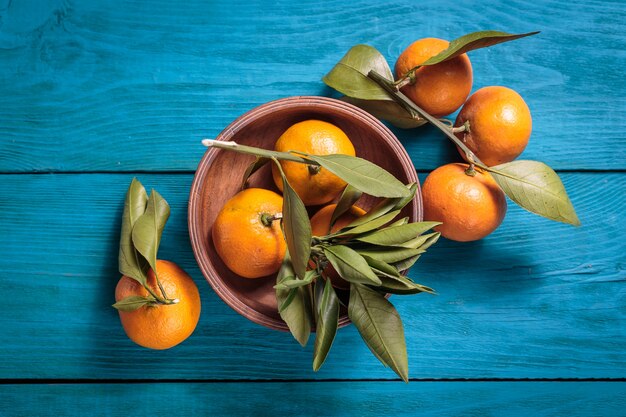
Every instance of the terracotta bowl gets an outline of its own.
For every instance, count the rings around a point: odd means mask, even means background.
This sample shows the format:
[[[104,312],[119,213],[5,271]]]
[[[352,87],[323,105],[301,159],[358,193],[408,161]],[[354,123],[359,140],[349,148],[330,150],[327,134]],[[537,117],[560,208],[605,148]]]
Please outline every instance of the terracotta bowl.
[[[188,223],[191,242],[195,257],[203,274],[218,295],[233,309],[250,320],[273,329],[289,330],[278,314],[274,288],[275,276],[256,279],[245,279],[231,272],[217,255],[211,237],[211,228],[218,213],[227,200],[239,191],[243,173],[255,157],[212,148],[207,150],[197,169],[191,189],[188,207]],[[354,144],[358,156],[369,160],[385,168],[404,183],[418,182],[416,172],[405,150],[391,131],[375,118],[361,109],[341,101],[324,97],[302,96],[277,100],[260,106],[242,115],[217,136],[216,140],[233,141],[242,144],[271,149],[280,135],[293,124],[308,119],[319,119],[335,124],[345,132]],[[271,178],[270,168],[268,164],[251,177],[249,186],[267,188],[278,192]],[[422,220],[422,209],[421,194],[418,189],[415,199],[405,207],[403,215],[410,217],[411,221]],[[365,195],[357,204],[366,210],[376,204],[376,199]],[[346,310],[342,311],[339,324],[343,326],[349,323]],[[313,213],[320,207],[311,207],[309,213]],[[348,294],[338,294],[344,299]]]

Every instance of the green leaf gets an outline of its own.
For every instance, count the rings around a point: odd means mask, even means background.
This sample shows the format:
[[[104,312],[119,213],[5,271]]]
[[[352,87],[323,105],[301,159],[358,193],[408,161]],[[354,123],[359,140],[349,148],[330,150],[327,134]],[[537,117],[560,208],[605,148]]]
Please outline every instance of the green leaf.
[[[144,306],[156,303],[156,299],[151,296],[146,297],[140,296],[129,296],[119,301],[111,306],[121,311],[128,312],[134,311]]]
[[[364,258],[351,248],[341,245],[334,245],[332,246],[324,247],[324,253],[327,258],[340,276],[347,281],[355,283],[365,283],[369,284],[380,285],[381,281],[371,269]]]
[[[468,34],[451,41],[448,48],[424,62],[420,66],[432,65],[449,60],[470,51],[495,45],[501,43],[518,39],[539,33],[539,31],[521,34],[510,34],[505,32],[495,31],[480,31]]]
[[[252,175],[267,163],[271,160],[269,158],[257,156],[253,162],[249,165],[243,175],[240,189],[242,190],[246,188],[246,185],[249,178]]]
[[[280,316],[287,325],[292,335],[302,346],[306,346],[311,330],[311,313],[310,298],[306,286],[289,290],[281,289],[276,289],[276,296],[278,305],[284,307],[279,312]],[[295,273],[292,266],[289,253],[287,252],[277,276],[277,284],[279,285],[284,281],[294,276]],[[288,297],[292,300],[287,303]]]
[[[420,249],[403,248],[383,249],[378,249],[375,248],[371,249],[360,249],[356,251],[363,256],[368,256],[377,260],[385,262],[390,264],[394,264],[407,259],[421,254],[425,252],[424,250]]]
[[[393,263],[393,266],[399,271],[406,271],[412,267],[420,257],[422,255],[420,254],[413,256],[405,259],[401,261]]]
[[[147,265],[145,259],[140,256],[135,249],[132,239],[132,229],[136,222],[145,212],[148,199],[144,186],[135,178],[133,178],[126,195],[121,227],[118,262],[119,269],[120,273],[134,279],[145,286],[147,279],[146,273]]]
[[[416,128],[427,123],[417,112],[410,113],[404,108],[394,101],[380,100],[366,100],[345,96],[340,99],[354,105],[373,115],[374,117],[385,120],[397,127],[404,129]]]
[[[417,183],[411,183],[406,185],[406,186],[409,190],[409,194],[405,196],[397,199],[395,206],[392,208],[397,209],[401,209],[403,208],[411,202],[414,198],[417,191],[418,186]]]
[[[338,201],[334,211],[332,215],[331,220],[329,227],[328,233],[330,233],[330,230],[335,223],[337,219],[350,210],[350,209],[354,204],[361,196],[362,192],[348,184],[342,193]]]
[[[357,219],[346,227],[353,227],[370,222],[370,221],[387,213],[391,210],[399,210],[403,208],[414,198],[417,188],[417,183],[413,183],[406,185],[409,191],[409,195],[405,197],[388,199],[381,200],[375,207],[370,210],[363,216]]]
[[[371,233],[357,237],[356,240],[367,243],[382,246],[398,246],[411,248],[416,247],[424,242],[415,243],[415,239],[424,232],[440,224],[439,222],[417,222],[399,226],[389,227],[375,231]]]
[[[160,243],[163,230],[170,214],[170,207],[164,198],[156,191],[152,189],[145,212],[137,220],[132,230],[132,239],[134,246],[137,250],[148,262],[151,268],[156,272],[156,264],[157,254]]]
[[[308,270],[310,271],[306,271],[305,278],[301,279],[293,276],[285,278],[281,283],[274,286],[275,289],[289,289],[301,287],[308,285],[316,278],[318,277],[317,271],[313,270]]]
[[[395,276],[384,274],[380,276],[383,285],[376,287],[376,290],[394,294],[403,295],[415,294],[425,292],[432,294],[436,294],[432,288],[415,283],[411,280],[403,275]]]
[[[400,210],[396,210],[374,219],[366,223],[353,227],[349,225],[334,234],[330,235],[336,237],[340,237],[348,235],[357,235],[369,232],[378,228],[388,223],[394,219],[400,212]]]
[[[288,291],[287,296],[281,300],[279,306],[278,305],[279,314],[284,312],[289,306],[294,299],[298,292],[297,288],[294,288],[285,290]],[[274,287],[279,287],[276,289],[283,289],[282,284],[278,284]]]
[[[442,233],[438,232],[434,232],[427,235],[422,236],[428,238],[422,243],[414,248],[419,249],[425,251],[431,246],[438,241]]]
[[[394,227],[408,224],[409,222],[409,217],[404,217],[388,225],[390,226],[387,227]]]
[[[519,160],[492,167],[488,170],[509,198],[526,210],[552,220],[558,221],[577,226],[581,224],[573,206],[559,177],[551,168],[542,162],[526,160]]]
[[[303,202],[290,185],[285,175],[279,162],[274,160],[281,173],[283,184],[283,218],[282,222],[285,238],[296,275],[301,278],[305,278],[306,269],[310,258],[312,235],[311,227],[309,217]]]
[[[400,274],[397,269],[393,266],[387,263],[363,254],[363,257],[370,266],[373,269],[387,275],[400,277]]]
[[[399,314],[390,302],[380,293],[365,286],[352,283],[348,311],[349,317],[356,327],[370,350],[385,364],[395,371],[404,381],[408,383],[408,361],[403,326]]]
[[[318,155],[304,154],[307,158],[319,163],[321,166],[342,179],[355,188],[367,194],[377,197],[405,197],[410,195],[410,190],[390,173],[382,168],[364,159],[347,155],[338,154],[324,155]]]
[[[316,335],[314,348],[313,367],[313,371],[318,371],[326,359],[335,337],[337,331],[339,316],[339,300],[332,286],[330,280],[326,280],[322,296],[316,309],[317,313],[316,322]]]
[[[368,100],[386,100],[391,101],[392,99],[378,84],[370,79],[367,75],[371,70],[375,70],[380,74],[389,80],[393,82],[393,75],[384,57],[373,47],[366,45],[355,45],[349,50],[339,62],[335,65],[331,71],[322,78],[323,82],[332,88],[348,96]]]

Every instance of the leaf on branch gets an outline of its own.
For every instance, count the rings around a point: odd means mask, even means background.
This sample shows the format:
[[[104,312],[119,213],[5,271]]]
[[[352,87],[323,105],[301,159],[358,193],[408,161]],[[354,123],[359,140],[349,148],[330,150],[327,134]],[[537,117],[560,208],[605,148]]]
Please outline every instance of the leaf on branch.
[[[564,186],[556,172],[542,162],[526,160],[515,161],[491,167],[487,169],[509,198],[528,211],[553,220],[577,226],[581,224]]]
[[[283,184],[283,218],[282,223],[286,242],[292,261],[293,267],[297,276],[301,278],[305,277],[306,270],[310,256],[311,250],[312,232],[309,217],[303,202],[290,185],[285,175],[279,162],[275,160],[276,165],[281,173]]]
[[[397,217],[401,210],[395,210],[379,217],[373,219],[366,223],[363,223],[355,227],[351,227],[353,223],[343,228],[339,231],[332,235],[336,237],[340,237],[350,235],[358,235],[370,232],[379,228],[383,226],[392,221]]]
[[[132,230],[132,237],[133,245],[137,250],[148,262],[153,271],[156,273],[156,266],[157,254],[159,247],[163,230],[170,214],[170,207],[164,198],[156,191],[152,189],[147,205],[146,210],[136,222]]]
[[[292,289],[277,289],[276,294],[277,302],[279,306],[279,314],[288,327],[293,336],[302,346],[306,346],[311,330],[311,323],[312,319],[311,314],[310,298],[306,288],[301,287]],[[295,275],[288,252],[286,254],[277,276],[277,286],[281,284]]]
[[[391,303],[380,293],[365,286],[353,283],[351,286],[348,313],[349,317],[356,327],[367,345],[377,358],[386,365],[392,368],[404,381],[408,383],[408,363],[403,326],[399,315]]]
[[[120,311],[131,312],[136,310],[147,305],[153,304],[157,301],[151,296],[146,297],[140,296],[129,296],[119,301],[111,306],[115,308]]]
[[[304,154],[307,158],[319,163],[321,166],[342,179],[355,188],[367,194],[377,197],[387,197],[391,198],[406,197],[410,195],[410,189],[387,171],[371,162],[361,158],[348,155],[337,154],[325,155],[318,155]]]
[[[351,208],[361,196],[362,192],[348,184],[342,193],[338,201],[334,211],[331,217],[331,221],[327,233],[330,233],[330,230],[337,220],[340,217],[351,209]]]
[[[121,227],[118,263],[120,273],[134,279],[145,286],[147,279],[146,273],[147,265],[145,259],[138,254],[133,244],[132,237],[132,231],[136,222],[145,212],[148,199],[148,196],[142,184],[135,178],[133,178],[126,195]]]
[[[275,289],[290,289],[302,287],[308,285],[313,282],[314,279],[318,277],[316,270],[310,270],[306,272],[304,279],[300,279],[294,276],[285,278],[281,283],[274,286]]]
[[[240,189],[242,190],[246,188],[246,185],[249,178],[251,176],[271,160],[269,158],[257,156],[253,162],[249,165],[243,175]]]
[[[367,76],[370,70],[375,70],[390,81],[393,81],[393,75],[390,68],[382,54],[373,47],[366,45],[354,45],[342,58],[329,73],[325,75],[322,79],[328,86],[348,96],[361,99],[370,100],[384,100],[391,101],[392,99],[377,83],[373,81]]]
[[[418,238],[422,233],[440,224],[439,222],[416,222],[403,225],[384,228],[362,236],[358,236],[357,240],[366,243],[382,246],[398,246],[412,248],[417,247],[426,241],[427,237],[422,240]]]
[[[325,361],[333,342],[337,331],[339,316],[339,300],[332,286],[330,280],[326,280],[321,298],[316,307],[317,316],[316,321],[316,335],[314,349],[313,370],[318,371]]]
[[[540,33],[538,31],[521,34],[511,34],[499,31],[480,31],[468,34],[451,41],[447,49],[444,50],[424,62],[420,66],[434,65],[454,58],[470,51],[495,45],[501,43],[510,41]]]
[[[324,253],[337,272],[344,280],[355,283],[363,283],[376,285],[380,285],[381,281],[372,270],[364,258],[351,248],[341,245],[332,245],[324,248]]]
[[[387,213],[391,210],[399,210],[405,207],[414,198],[417,188],[417,183],[412,183],[405,186],[409,189],[409,195],[404,197],[396,198],[387,198],[382,200],[364,215],[353,221],[348,227],[353,227],[370,222],[370,221],[379,217]]]
[[[390,264],[394,264],[419,255],[426,251],[421,249],[401,248],[385,249],[370,248],[366,249],[358,249],[357,252],[364,256],[368,256],[377,260],[385,262]]]

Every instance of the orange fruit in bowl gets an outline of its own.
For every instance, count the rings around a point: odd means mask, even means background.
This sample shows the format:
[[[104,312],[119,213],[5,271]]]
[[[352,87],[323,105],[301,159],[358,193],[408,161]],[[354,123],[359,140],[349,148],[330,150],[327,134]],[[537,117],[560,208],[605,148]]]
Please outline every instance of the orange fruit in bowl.
[[[358,218],[367,213],[362,209],[354,205],[337,219],[331,229],[331,221],[332,215],[337,205],[331,204],[322,208],[310,219],[313,236],[324,236],[337,231],[348,225]],[[330,279],[333,286],[342,289],[350,289],[350,283],[341,278],[330,263],[324,270],[324,274]]]
[[[175,304],[164,305],[160,304],[144,306],[134,311],[119,311],[121,322],[128,337],[137,344],[148,348],[161,350],[170,348],[177,345],[189,337],[195,329],[200,316],[201,304],[198,288],[191,277],[175,263],[163,260],[157,260],[156,266],[159,280],[169,299],[179,299]],[[131,296],[149,296],[148,291],[139,283],[135,280],[123,275],[116,287],[115,294],[116,302]],[[161,294],[154,273],[150,268],[148,275],[147,283],[155,294]]]
[[[424,214],[424,220],[443,222],[434,229],[441,232],[442,236],[452,240],[464,242],[478,240],[483,238],[495,230],[502,222],[506,213],[507,205],[504,193],[489,173],[475,169],[475,177],[466,174],[469,164],[452,163],[439,167],[430,173],[423,184],[422,191]]]
[[[338,127],[328,122],[317,120],[307,120],[295,124],[290,127],[280,136],[275,145],[275,150],[283,152],[298,151],[316,155],[343,154],[352,156],[356,155],[354,146],[346,134]],[[347,183],[324,168],[288,161],[280,161],[282,168],[289,183],[306,205],[318,205],[327,203],[334,199],[345,187]],[[276,166],[272,164],[272,175],[277,187],[282,191],[283,185],[280,172]]]
[[[520,155],[527,146],[532,130],[532,120],[529,108],[521,96],[513,90],[502,86],[491,86],[479,89],[466,102],[456,119],[455,126],[459,127],[468,122],[469,131],[459,132],[457,134],[480,160],[488,166],[496,165],[512,161]],[[465,158],[465,152],[460,152]]]
[[[249,188],[238,193],[227,201],[218,214],[212,228],[212,237],[215,248],[219,256],[229,269],[235,273],[245,278],[260,278],[277,272],[281,265],[286,251],[286,245],[279,221],[274,217],[282,212],[283,197],[272,191],[258,188]]]
[[[441,117],[454,112],[465,102],[472,88],[473,75],[470,61],[466,53],[452,59],[434,65],[421,67],[415,71],[413,83],[405,86],[400,90],[405,94],[416,104],[430,114],[436,117]],[[401,53],[395,65],[395,74],[397,79],[401,78],[413,68],[419,65],[449,47],[449,42],[438,38],[424,38],[414,42]]]

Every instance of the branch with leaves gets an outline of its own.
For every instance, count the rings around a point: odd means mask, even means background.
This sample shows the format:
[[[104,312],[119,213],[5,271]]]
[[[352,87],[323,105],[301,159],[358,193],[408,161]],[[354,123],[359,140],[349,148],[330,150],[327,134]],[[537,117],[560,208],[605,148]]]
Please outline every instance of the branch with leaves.
[[[538,161],[518,160],[491,167],[485,165],[456,137],[449,121],[445,119],[437,119],[423,110],[398,90],[409,81],[415,71],[422,66],[433,65],[452,59],[466,52],[533,35],[538,33],[515,34],[493,31],[482,31],[468,34],[450,42],[449,47],[413,69],[404,77],[396,81],[387,62],[380,52],[368,45],[355,45],[323,79],[326,84],[345,95],[342,99],[360,107],[377,117],[388,121],[394,125],[403,128],[417,127],[429,122],[443,132],[447,138],[464,151],[472,169],[475,166],[489,172],[508,197],[518,205],[531,212],[552,220],[578,226],[580,222],[563,184],[556,172],[546,164]]]
[[[282,153],[226,142],[204,139],[203,145],[258,156],[245,173],[243,181],[265,163],[274,162],[281,173],[283,184],[283,206],[281,224],[288,250],[277,276],[275,288],[280,314],[296,340],[302,345],[306,345],[313,327],[316,331],[313,362],[313,368],[316,372],[325,361],[337,332],[341,305],[347,306],[348,315],[370,349],[379,360],[394,370],[403,380],[408,381],[408,365],[403,326],[398,313],[386,297],[390,294],[405,295],[423,293],[435,293],[433,289],[412,281],[405,273],[439,237],[440,233],[428,231],[440,223],[432,222],[409,222],[409,217],[400,217],[403,208],[413,201],[418,184],[405,185],[384,169],[364,159],[345,155],[314,155],[295,151]],[[286,178],[278,160],[286,160],[323,167],[348,183],[337,204],[331,218],[331,225],[352,207],[363,193],[382,198],[378,204],[365,214],[338,230],[323,236],[314,236],[305,206]],[[349,284],[349,293],[334,287],[330,270]]]
[[[156,271],[157,254],[161,239],[162,232],[169,217],[170,211],[169,205],[158,192],[152,189],[149,198],[144,187],[135,177],[129,186],[126,196],[121,227],[119,257],[119,273],[135,280],[145,288],[149,294],[148,296],[130,296],[113,304],[114,308],[123,311],[133,311],[147,305],[160,305],[176,304],[179,300],[169,298],[159,280]],[[154,271],[160,294],[154,291],[147,282],[148,278],[147,273],[150,268]]]

